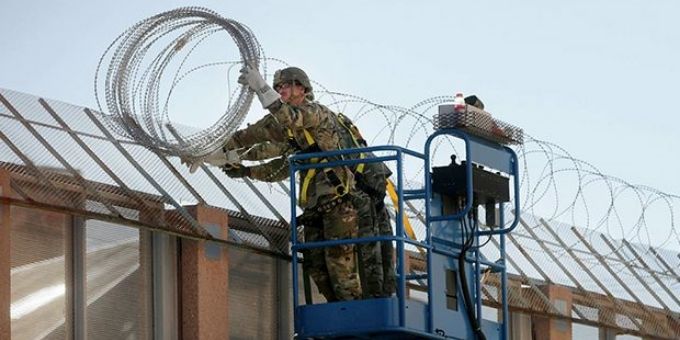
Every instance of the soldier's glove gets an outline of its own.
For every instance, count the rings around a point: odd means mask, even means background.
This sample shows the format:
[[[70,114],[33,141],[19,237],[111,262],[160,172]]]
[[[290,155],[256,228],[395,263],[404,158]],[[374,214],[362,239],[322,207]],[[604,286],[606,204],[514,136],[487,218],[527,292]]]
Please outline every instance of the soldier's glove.
[[[234,165],[235,164],[228,164],[224,166],[223,165],[222,169],[224,173],[228,176],[232,178],[241,178],[250,176],[251,172],[249,167],[238,164]]]
[[[197,159],[193,161],[183,161],[189,168],[190,173],[192,174],[204,163],[215,166],[220,167],[224,166],[228,164],[235,164],[241,161],[240,160],[238,154],[235,150],[228,150],[226,151],[220,148],[201,158]]]
[[[190,174],[192,174],[196,172],[196,171],[203,163],[202,159],[193,159],[195,160],[188,159],[184,159],[184,158],[180,160],[182,164],[187,166],[189,169]]]
[[[268,85],[256,67],[250,63],[241,70],[241,74],[237,81],[241,84],[249,86],[257,95],[262,105],[265,109],[278,100],[279,100],[280,96],[272,87]]]

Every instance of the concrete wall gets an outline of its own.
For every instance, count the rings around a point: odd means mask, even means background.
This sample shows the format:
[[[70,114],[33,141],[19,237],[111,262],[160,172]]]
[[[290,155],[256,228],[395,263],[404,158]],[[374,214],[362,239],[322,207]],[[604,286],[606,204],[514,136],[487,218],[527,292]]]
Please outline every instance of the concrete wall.
[[[534,333],[534,337],[538,339],[553,340],[572,340],[572,335],[571,320],[565,319],[558,319],[541,317],[534,315],[533,319]],[[541,290],[556,308],[559,312],[571,318],[572,302],[572,296],[571,289],[556,285],[547,285],[539,287]]]
[[[10,263],[10,220],[9,205],[0,201],[0,339],[10,339],[11,324],[10,323],[10,305],[11,301],[10,294],[10,272],[11,268]],[[9,180],[8,174],[0,169],[0,198],[8,196],[10,191]]]
[[[229,339],[228,296],[229,262],[228,253],[225,247],[214,242],[181,239],[180,262],[180,288],[181,333],[184,339]],[[189,206],[187,208],[200,224],[207,227],[213,236],[226,239],[228,232],[228,214],[223,210],[201,206]]]

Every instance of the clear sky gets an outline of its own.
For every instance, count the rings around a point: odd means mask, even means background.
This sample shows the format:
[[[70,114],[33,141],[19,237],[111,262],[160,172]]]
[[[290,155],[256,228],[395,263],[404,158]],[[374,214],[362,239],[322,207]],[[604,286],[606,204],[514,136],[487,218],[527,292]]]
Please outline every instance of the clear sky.
[[[96,108],[93,92],[94,71],[103,51],[121,32],[143,18],[181,6],[196,5],[205,7],[250,26],[268,55],[306,69],[310,76],[330,89],[367,98],[375,102],[409,107],[425,98],[459,92],[478,94],[496,117],[523,128],[531,136],[558,144],[578,158],[589,162],[607,174],[680,195],[678,146],[679,142],[680,110],[674,101],[680,94],[680,2],[668,0],[650,1],[475,1],[194,1],[48,1],[2,0],[0,15],[0,87]]]

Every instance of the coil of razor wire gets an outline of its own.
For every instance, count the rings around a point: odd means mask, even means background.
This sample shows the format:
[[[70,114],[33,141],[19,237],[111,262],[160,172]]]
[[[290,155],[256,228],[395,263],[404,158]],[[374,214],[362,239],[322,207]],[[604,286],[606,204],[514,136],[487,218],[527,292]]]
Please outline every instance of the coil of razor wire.
[[[132,139],[148,148],[160,153],[179,156],[184,159],[196,159],[222,146],[242,122],[250,107],[254,93],[246,86],[241,86],[236,99],[230,101],[225,111],[213,125],[203,130],[183,135],[172,124],[168,116],[167,103],[173,88],[182,78],[186,61],[190,58],[195,48],[213,34],[226,31],[238,48],[241,65],[250,64],[260,69],[260,61],[264,53],[252,31],[241,23],[225,18],[210,10],[198,7],[183,7],[158,14],[137,23],[125,31],[111,43],[99,60],[95,78],[95,96],[101,112],[104,105],[109,113],[104,114],[107,122],[114,131],[123,137]],[[161,86],[167,87],[171,81],[170,93],[161,93]],[[180,64],[176,70],[168,69],[172,61]]]

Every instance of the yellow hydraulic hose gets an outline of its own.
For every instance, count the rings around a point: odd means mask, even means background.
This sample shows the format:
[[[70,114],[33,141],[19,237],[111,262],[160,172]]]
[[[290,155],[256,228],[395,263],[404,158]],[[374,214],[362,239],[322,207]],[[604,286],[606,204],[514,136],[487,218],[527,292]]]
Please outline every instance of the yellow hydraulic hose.
[[[397,193],[394,185],[392,181],[388,179],[387,182],[387,192],[391,199],[397,214],[399,210]],[[407,236],[413,240],[417,240],[415,233],[406,214],[403,214],[403,221],[404,229]],[[425,255],[424,250],[420,247],[418,247],[419,252],[423,255]]]

